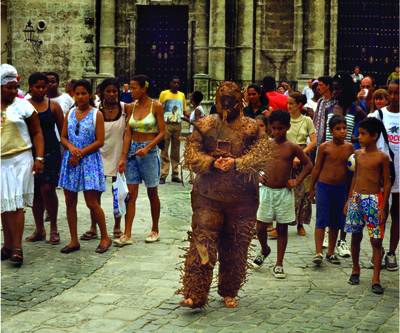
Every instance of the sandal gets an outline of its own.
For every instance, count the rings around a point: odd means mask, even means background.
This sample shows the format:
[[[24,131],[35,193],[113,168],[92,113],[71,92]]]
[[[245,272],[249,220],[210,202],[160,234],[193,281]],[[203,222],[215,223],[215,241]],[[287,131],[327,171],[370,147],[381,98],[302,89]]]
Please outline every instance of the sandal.
[[[119,239],[123,234],[123,232],[121,231],[115,231],[113,232],[114,236],[115,239]]]
[[[155,242],[159,240],[160,238],[160,233],[157,233],[153,231],[151,231],[151,233],[145,238],[145,242]]]
[[[12,250],[10,258],[10,261],[15,263],[18,264],[22,263],[23,261],[23,254],[22,249],[16,248]]]
[[[96,239],[98,238],[98,234],[94,232],[90,231],[88,231],[84,233],[80,238],[82,240],[87,240]]]
[[[351,274],[350,278],[348,282],[349,284],[354,285],[358,285],[360,281],[359,279],[360,275],[361,274]]]
[[[50,238],[49,243],[53,245],[59,244],[60,242],[60,237],[59,232],[55,231],[51,231],[50,234]]]
[[[31,242],[44,241],[46,238],[46,232],[43,234],[38,233],[40,232],[34,231],[32,235],[26,238],[25,239],[26,242]]]
[[[114,244],[121,247],[125,245],[129,245],[133,244],[132,238],[128,238],[126,235],[123,235],[119,238],[114,240]]]
[[[373,284],[372,287],[372,292],[376,294],[383,294],[384,292],[384,290],[380,284]]]
[[[1,249],[1,259],[2,261],[5,260],[9,259],[11,255],[12,251],[12,249],[9,249],[3,246]]]

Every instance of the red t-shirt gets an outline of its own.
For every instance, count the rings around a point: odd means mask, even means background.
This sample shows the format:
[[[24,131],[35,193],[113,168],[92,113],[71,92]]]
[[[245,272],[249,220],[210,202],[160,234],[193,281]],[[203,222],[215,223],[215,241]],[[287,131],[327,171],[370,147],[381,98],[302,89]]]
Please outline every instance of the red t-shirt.
[[[281,109],[287,111],[288,111],[287,106],[287,95],[280,94],[276,92],[269,92],[265,94],[268,97],[269,101],[269,106],[271,106],[273,110]]]

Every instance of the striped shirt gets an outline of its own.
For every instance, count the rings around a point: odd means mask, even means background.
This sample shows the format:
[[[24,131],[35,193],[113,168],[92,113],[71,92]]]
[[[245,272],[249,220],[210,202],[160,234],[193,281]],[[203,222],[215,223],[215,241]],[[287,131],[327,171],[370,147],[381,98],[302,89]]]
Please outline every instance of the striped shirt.
[[[356,107],[357,106],[353,105],[348,113],[345,117],[346,118],[347,126],[347,130],[346,141],[350,143],[351,143],[351,138],[352,136],[355,123],[355,113]],[[329,106],[329,111],[327,117],[327,129],[330,127],[329,126],[329,122],[333,115],[333,105]],[[333,137],[330,133],[328,129],[326,133],[326,141],[329,141],[333,139]]]

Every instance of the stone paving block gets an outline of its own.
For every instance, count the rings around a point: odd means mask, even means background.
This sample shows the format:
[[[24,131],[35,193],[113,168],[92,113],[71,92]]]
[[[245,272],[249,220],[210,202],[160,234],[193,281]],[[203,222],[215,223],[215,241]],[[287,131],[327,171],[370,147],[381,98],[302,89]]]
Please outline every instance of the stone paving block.
[[[379,328],[379,325],[370,323],[363,322],[357,325],[356,324],[356,328],[360,330],[361,331],[377,332]]]
[[[120,330],[125,327],[128,326],[129,322],[120,320],[102,319],[94,319],[87,322],[83,325],[82,326],[82,330],[96,330],[99,332],[112,332]]]
[[[103,318],[114,319],[118,319],[128,321],[134,321],[148,313],[148,311],[139,309],[137,308],[124,308],[126,307],[120,308],[120,307],[116,309],[109,312],[103,316]]]
[[[257,328],[263,330],[265,331],[263,332],[269,332],[276,328],[277,328],[277,326],[269,323],[262,323],[264,324],[260,324]]]
[[[111,305],[116,303],[123,298],[121,295],[103,294],[101,294],[97,296],[90,300],[90,303],[97,304]]]
[[[138,319],[124,329],[124,332],[135,332],[143,327],[149,323],[149,321],[147,320],[142,319]]]
[[[38,328],[40,324],[36,323],[26,322],[20,322],[16,325],[15,323],[2,321],[1,326],[1,332],[4,333],[25,333],[32,332],[33,330]]]

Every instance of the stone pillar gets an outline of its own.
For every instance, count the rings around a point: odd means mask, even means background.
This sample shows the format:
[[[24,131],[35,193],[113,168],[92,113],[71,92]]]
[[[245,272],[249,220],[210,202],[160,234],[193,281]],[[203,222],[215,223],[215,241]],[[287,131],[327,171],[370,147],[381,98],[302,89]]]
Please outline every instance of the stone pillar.
[[[243,81],[243,84],[246,85],[252,82],[253,78],[253,55],[254,49],[253,40],[254,28],[253,30],[254,21],[253,23],[254,11],[254,1],[244,0],[239,0],[238,13],[238,21],[237,26],[240,27],[238,30],[236,50],[236,71],[237,79]]]
[[[100,43],[99,47],[100,59],[99,64],[100,66],[99,71],[99,75],[104,76],[108,76],[115,77],[115,1],[101,0],[101,15],[100,38]]]
[[[195,75],[194,76],[194,90],[196,91],[200,91],[203,95],[203,100],[207,101],[208,100],[209,100],[210,80],[210,76],[206,74],[197,74]]]
[[[194,64],[194,74],[204,74],[208,73],[208,61],[209,57],[208,50],[208,15],[207,0],[196,0],[194,6],[195,28],[195,40],[194,51],[195,55]]]
[[[338,19],[338,1],[336,0],[331,0],[330,11],[330,23],[331,21],[330,28],[330,49],[329,56],[330,54],[329,61],[329,75],[334,76],[334,75],[337,71],[337,62],[336,64],[337,58],[337,43],[338,25],[337,27]]]
[[[210,0],[210,13],[209,36],[209,73],[212,78],[218,80],[224,80],[225,78],[225,9],[225,0]]]
[[[306,50],[307,56],[307,65],[308,63],[307,73],[315,77],[320,76],[324,74],[324,54],[325,50],[324,46],[325,32],[324,30],[325,26],[325,1],[315,0],[309,0],[309,22],[308,29],[307,42],[308,46]]]

